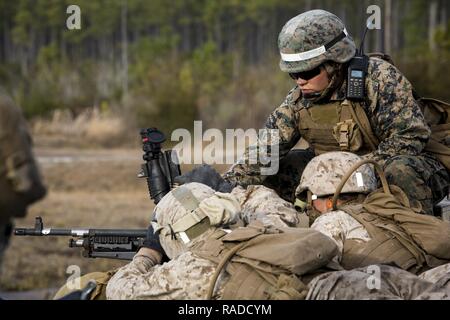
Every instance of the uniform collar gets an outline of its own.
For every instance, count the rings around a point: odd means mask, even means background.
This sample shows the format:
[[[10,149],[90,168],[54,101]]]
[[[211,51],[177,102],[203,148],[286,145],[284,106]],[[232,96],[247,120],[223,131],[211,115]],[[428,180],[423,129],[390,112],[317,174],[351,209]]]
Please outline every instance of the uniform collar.
[[[336,90],[335,90],[330,98],[330,101],[342,101],[346,99],[346,92],[347,84],[346,80],[344,80],[341,86]]]

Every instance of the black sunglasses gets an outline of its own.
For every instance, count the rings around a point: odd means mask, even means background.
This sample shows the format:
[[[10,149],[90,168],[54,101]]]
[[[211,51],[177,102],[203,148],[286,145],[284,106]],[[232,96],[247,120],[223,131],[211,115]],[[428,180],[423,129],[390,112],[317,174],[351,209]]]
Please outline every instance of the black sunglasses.
[[[296,80],[300,78],[304,80],[309,80],[317,76],[321,73],[322,67],[322,65],[319,66],[311,70],[302,72],[293,73],[289,73],[290,77],[294,80]]]

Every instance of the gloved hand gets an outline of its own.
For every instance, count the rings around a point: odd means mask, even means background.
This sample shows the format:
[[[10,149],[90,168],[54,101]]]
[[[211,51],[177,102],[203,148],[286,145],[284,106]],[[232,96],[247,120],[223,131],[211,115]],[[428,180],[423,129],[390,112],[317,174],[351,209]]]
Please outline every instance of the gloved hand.
[[[229,193],[233,189],[235,185],[223,179],[217,171],[209,165],[204,164],[188,172],[175,178],[175,183],[183,184],[192,182],[196,182],[204,184],[210,187],[216,191],[224,193]]]
[[[164,250],[161,245],[160,242],[159,237],[159,233],[155,233],[152,225],[150,224],[147,231],[147,235],[146,238],[143,243],[142,247],[144,247],[149,248],[158,252],[164,256],[165,254]]]

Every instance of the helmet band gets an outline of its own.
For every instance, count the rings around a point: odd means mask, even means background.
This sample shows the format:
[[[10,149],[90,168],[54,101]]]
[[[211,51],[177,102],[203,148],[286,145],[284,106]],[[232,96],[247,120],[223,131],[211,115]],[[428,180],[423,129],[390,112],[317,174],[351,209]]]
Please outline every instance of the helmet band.
[[[344,27],[344,30],[335,38],[326,44],[320,47],[307,51],[299,53],[291,54],[287,54],[280,52],[281,57],[283,61],[288,62],[295,62],[308,60],[319,56],[323,54],[335,44],[349,35],[347,31]]]

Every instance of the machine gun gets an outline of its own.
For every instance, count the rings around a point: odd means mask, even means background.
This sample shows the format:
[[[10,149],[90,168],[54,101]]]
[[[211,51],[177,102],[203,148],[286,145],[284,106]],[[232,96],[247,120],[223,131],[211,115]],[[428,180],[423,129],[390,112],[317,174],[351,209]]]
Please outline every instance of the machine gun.
[[[83,256],[89,258],[103,258],[127,260],[131,260],[137,251],[142,245],[147,233],[147,229],[87,229],[83,228],[71,229],[44,228],[43,222],[41,217],[36,217],[34,228],[15,228],[13,233],[17,236],[67,236],[72,237],[69,241],[69,247],[78,247],[83,248]],[[181,174],[181,172],[176,153],[171,150],[162,151],[161,146],[165,139],[164,133],[155,128],[148,128],[146,129],[141,129],[140,134],[142,139],[145,163],[141,167],[141,171],[138,175],[139,178],[146,178],[150,197],[156,205],[175,185],[174,178]]]
[[[44,228],[42,217],[35,217],[35,228],[14,228],[14,235],[19,236],[67,236],[72,237],[69,241],[68,245],[73,248],[78,247],[83,248],[83,256],[89,258],[104,258],[126,260],[131,260],[145,239],[147,233],[147,229],[84,229],[86,228],[68,229]]]

